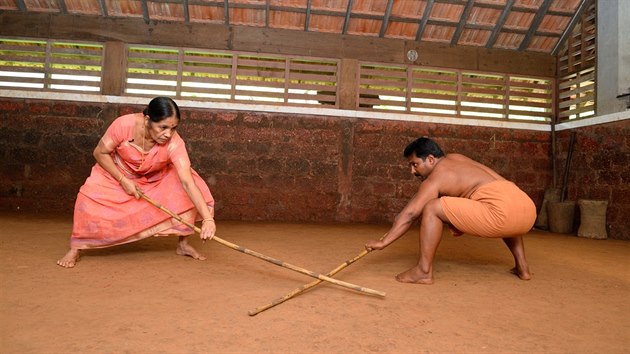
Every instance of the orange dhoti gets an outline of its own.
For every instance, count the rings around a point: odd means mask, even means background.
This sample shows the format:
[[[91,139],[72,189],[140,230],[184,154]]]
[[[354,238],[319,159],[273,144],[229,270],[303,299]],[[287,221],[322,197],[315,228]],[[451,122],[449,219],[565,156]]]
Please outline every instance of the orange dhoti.
[[[485,184],[472,193],[469,198],[451,197],[440,197],[441,205],[450,223],[459,230],[465,233],[482,237],[511,237],[526,234],[532,227],[536,218],[536,209],[535,205],[529,196],[510,181],[502,180]]]

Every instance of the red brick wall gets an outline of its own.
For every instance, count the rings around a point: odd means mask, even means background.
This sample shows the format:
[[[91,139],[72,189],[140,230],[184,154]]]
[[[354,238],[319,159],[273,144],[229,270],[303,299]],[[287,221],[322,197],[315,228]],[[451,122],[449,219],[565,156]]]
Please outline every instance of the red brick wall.
[[[582,199],[608,200],[607,217],[607,226],[608,236],[612,238],[630,240],[630,119],[617,122],[574,129],[576,138],[568,175],[567,199],[575,201]],[[558,152],[557,156],[558,180],[558,186],[562,186],[562,181],[571,132],[562,130],[558,135]],[[579,208],[576,212],[576,224],[579,224]]]
[[[409,172],[401,152],[409,141],[424,135],[434,137],[446,152],[460,152],[492,167],[505,177],[514,181],[540,205],[544,191],[551,183],[550,134],[545,132],[440,124],[270,113],[240,112],[183,108],[180,133],[186,140],[193,166],[207,181],[218,203],[217,217],[221,219],[326,222],[354,222],[389,223],[418,188],[419,183]],[[0,208],[71,212],[76,194],[94,162],[91,152],[110,121],[119,115],[139,111],[144,107],[109,104],[0,99],[0,147],[3,163],[0,169]],[[620,220],[630,219],[630,213],[627,208],[617,208]],[[579,163],[580,148],[576,148],[575,163]],[[601,141],[609,139],[602,134]],[[621,237],[611,232],[611,237]]]
[[[45,211],[67,211],[72,209],[78,189],[88,175],[95,160],[91,154],[99,139],[103,121],[100,117],[103,107],[97,104],[75,103],[66,103],[51,101],[32,101],[0,99],[0,155],[2,159],[0,170],[0,208]]]

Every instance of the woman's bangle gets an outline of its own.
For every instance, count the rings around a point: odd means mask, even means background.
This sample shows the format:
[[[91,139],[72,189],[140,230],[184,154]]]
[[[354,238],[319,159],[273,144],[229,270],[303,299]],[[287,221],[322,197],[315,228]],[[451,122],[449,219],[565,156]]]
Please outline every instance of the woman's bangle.
[[[206,218],[202,220],[202,224],[203,223],[207,221],[213,221],[214,223],[214,218]]]
[[[118,182],[122,182],[120,181],[124,178],[124,174],[120,174],[122,175],[118,178]]]

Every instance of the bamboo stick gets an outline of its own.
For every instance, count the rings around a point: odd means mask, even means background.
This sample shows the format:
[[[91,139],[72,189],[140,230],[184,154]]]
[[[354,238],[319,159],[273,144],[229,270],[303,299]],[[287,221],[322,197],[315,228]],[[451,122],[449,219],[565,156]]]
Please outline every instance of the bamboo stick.
[[[249,316],[254,316],[270,308],[280,304],[288,300],[313,287],[321,283],[323,280],[316,280],[310,283],[309,283],[297,288],[285,295],[272,301],[271,303],[264,305],[248,312]],[[348,266],[366,255],[373,250],[370,249],[366,249],[352,259],[348,260],[334,269],[327,273],[326,276],[331,277]]]
[[[350,283],[342,281],[317,273],[305,269],[282,261],[231,243],[216,236],[211,239],[223,245],[243,253],[253,256],[271,263],[318,279],[323,281],[327,281],[350,289],[369,294],[384,297],[386,293],[363,287]],[[141,197],[150,203],[192,229],[197,233],[201,233],[201,229],[194,225],[182,219],[181,217],[147,196],[140,191],[138,191]]]

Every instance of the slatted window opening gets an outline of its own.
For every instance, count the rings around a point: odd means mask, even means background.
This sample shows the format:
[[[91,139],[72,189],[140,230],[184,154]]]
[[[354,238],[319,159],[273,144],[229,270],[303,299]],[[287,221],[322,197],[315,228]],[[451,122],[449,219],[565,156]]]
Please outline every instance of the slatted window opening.
[[[444,116],[455,116],[457,113],[458,87],[459,73],[455,71],[411,67],[411,78],[410,111],[424,114]]]
[[[494,73],[442,69],[411,66],[396,66],[361,62],[359,92],[359,109],[368,110],[402,111],[437,116],[515,120],[524,120],[546,122],[550,121],[553,114],[553,79],[516,76]]]
[[[177,48],[160,48],[136,45],[128,47],[128,61],[125,93],[131,95],[153,96],[160,95],[200,100],[291,105],[301,106],[316,105],[331,105],[338,108],[337,95],[337,79],[338,61],[306,58],[291,58],[273,55],[238,53]]]
[[[405,67],[391,65],[362,63],[360,70],[359,97],[358,103],[360,107],[377,110],[402,111],[407,111],[407,71]]]
[[[505,99],[507,94],[505,76],[470,72],[462,72],[460,78],[460,87],[459,100],[460,110],[459,114],[464,117],[472,117],[495,118],[501,119],[506,118],[505,111],[506,103]]]
[[[179,85],[178,80],[180,51],[176,49],[172,49],[143,46],[129,46],[127,58],[127,78],[126,82],[125,93],[133,95],[154,96],[177,96]]]
[[[594,116],[595,112],[595,67],[592,67],[561,77],[558,87],[559,102],[558,105],[559,112],[558,117],[559,121],[563,121]]]
[[[287,102],[290,104],[307,105],[330,105],[338,108],[337,93],[337,78],[338,62],[330,60],[315,60],[303,58],[294,58],[289,61],[287,88],[288,92]]]
[[[558,57],[558,121],[565,121],[595,116],[596,102],[595,82],[596,76],[596,3],[594,2],[583,14],[579,23],[574,27]]]
[[[549,79],[539,78],[532,78],[516,76],[508,76],[508,87],[507,114],[509,119],[536,120],[545,121],[549,121],[554,114],[553,108],[554,102],[554,81]]]
[[[486,72],[427,67],[423,66],[360,62],[357,109],[364,110],[421,114],[435,116],[549,122],[554,114],[554,101],[558,101],[557,114],[560,120],[575,119],[594,115],[595,94],[594,41],[594,14],[586,14],[580,31],[576,30],[567,48],[577,48],[563,57],[566,62],[558,68],[563,74],[558,83],[558,91],[554,91],[555,79]],[[162,95],[193,100],[302,106],[327,106],[338,109],[338,81],[339,60],[285,56],[268,54],[228,52],[198,49],[128,45],[124,95],[152,97]],[[104,49],[102,44],[65,41],[0,38],[0,88],[74,92],[100,92]]]
[[[287,64],[285,59],[280,57],[249,55],[238,55],[236,67],[236,83],[234,100],[242,102],[248,102],[283,103],[286,99],[285,93],[286,77],[285,77]]]
[[[16,39],[0,38],[0,87],[14,89],[74,92],[82,93],[89,92],[100,92],[103,60],[103,45],[96,43],[92,43],[65,41]]]
[[[47,85],[50,89],[76,92],[81,93],[87,92],[100,93],[103,59],[103,46],[99,44],[73,43],[69,42],[55,41],[49,43],[50,50],[49,61],[49,73]]]
[[[193,99],[226,100],[230,100],[234,94],[232,77],[233,79],[232,69],[235,58],[232,54],[226,53],[192,50],[185,50],[183,56],[181,91],[181,97]]]

